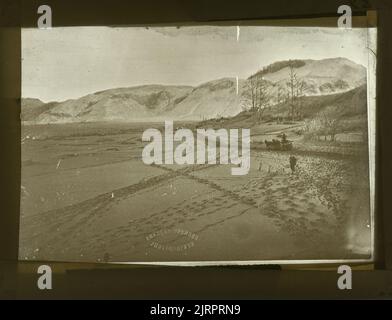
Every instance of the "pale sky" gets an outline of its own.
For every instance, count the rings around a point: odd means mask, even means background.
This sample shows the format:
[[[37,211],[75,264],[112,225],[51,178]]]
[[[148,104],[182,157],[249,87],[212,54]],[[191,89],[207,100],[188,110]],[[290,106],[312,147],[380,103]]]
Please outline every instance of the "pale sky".
[[[205,27],[183,27],[179,29],[175,27],[157,28],[126,27],[122,28],[96,27],[77,27],[55,28],[49,30],[29,29],[22,29],[22,97],[38,98],[46,102],[72,99],[106,89],[151,84],[170,84],[195,86],[208,81],[225,77],[233,77],[246,78],[268,64],[281,60],[296,59],[316,59],[344,57],[362,65],[368,66],[367,29],[340,30],[336,28],[282,27],[241,27],[239,41],[237,41],[237,27]]]

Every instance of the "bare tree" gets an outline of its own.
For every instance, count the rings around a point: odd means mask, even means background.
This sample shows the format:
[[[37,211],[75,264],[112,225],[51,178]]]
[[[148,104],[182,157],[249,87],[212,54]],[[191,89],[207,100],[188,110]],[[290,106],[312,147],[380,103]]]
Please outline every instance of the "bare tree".
[[[295,73],[293,64],[290,64],[289,69],[289,78],[286,84],[288,89],[288,99],[290,107],[289,114],[290,118],[291,117],[292,121],[294,121],[296,107],[297,93],[297,82],[298,82],[297,78],[297,74]]]
[[[277,104],[282,104],[280,103],[284,102],[285,98],[286,98],[285,94],[285,90],[280,86],[278,86],[277,93]]]
[[[296,115],[300,120],[303,116],[302,114],[303,102],[303,98],[308,90],[309,90],[309,88],[306,82],[302,80],[298,79],[297,78],[296,91],[296,99],[297,103],[296,108]]]
[[[336,136],[342,128],[342,122],[341,118],[337,115],[335,111],[331,110],[326,110],[319,113],[315,118],[311,119],[306,119],[304,123],[304,127],[303,128],[305,137],[312,140],[315,139],[320,140],[320,137],[324,137],[324,140],[327,141],[329,136],[331,142],[336,141]]]
[[[291,63],[289,67],[289,77],[286,83],[287,89],[287,94],[288,94],[287,98],[290,107],[289,112],[289,116],[293,121],[297,118],[302,118],[302,106],[303,96],[305,96],[307,90],[309,89],[305,81],[304,81],[298,77],[293,63]]]
[[[304,125],[303,129],[305,138],[311,140],[318,139],[319,134],[321,125],[320,126],[320,122],[317,118],[315,119],[307,119],[304,121]]]
[[[336,142],[336,136],[339,131],[341,128],[341,119],[337,116],[332,113],[333,112],[327,112],[325,111],[320,114],[321,132],[324,137],[325,142],[326,141],[328,136],[330,137],[330,141],[334,142],[335,140]]]
[[[258,78],[257,85],[258,88],[257,93],[257,112],[259,119],[259,121],[263,120],[263,116],[265,111],[269,106],[271,97],[269,90],[267,81],[266,81],[261,77]]]
[[[243,105],[244,109],[249,110],[255,113],[259,122],[263,119],[263,115],[265,110],[269,105],[271,97],[269,90],[269,86],[267,81],[263,79],[262,75],[257,75],[250,77],[247,81],[245,85],[245,90],[243,96]]]
[[[257,98],[256,100],[257,92],[257,82],[255,77],[251,77],[246,81],[243,96],[242,94],[243,109],[252,111],[256,111],[256,104]]]

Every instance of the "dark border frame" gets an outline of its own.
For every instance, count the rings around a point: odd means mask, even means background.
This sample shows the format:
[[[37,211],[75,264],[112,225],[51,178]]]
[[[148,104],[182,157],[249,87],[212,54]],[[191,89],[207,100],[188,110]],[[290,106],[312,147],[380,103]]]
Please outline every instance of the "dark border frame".
[[[44,297],[48,298],[63,297],[99,297],[168,298],[172,297],[193,298],[203,293],[210,297],[273,297],[280,298],[308,296],[313,297],[371,297],[392,295],[392,236],[392,203],[389,198],[391,192],[392,166],[390,145],[392,112],[389,103],[392,99],[390,84],[392,69],[392,6],[383,1],[359,0],[344,1],[332,0],[316,2],[311,0],[277,0],[273,1],[259,0],[244,0],[236,2],[221,0],[160,0],[129,1],[121,0],[81,0],[5,0],[0,7],[0,122],[2,154],[0,158],[1,197],[0,222],[0,262],[0,296],[5,277],[5,297]],[[292,18],[301,19],[306,24],[306,18],[337,17],[336,11],[340,5],[347,4],[352,7],[354,15],[363,15],[369,10],[377,10],[378,22],[377,112],[376,201],[376,271],[357,271],[361,287],[358,292],[344,295],[336,289],[336,269],[330,266],[332,272],[318,271],[272,271],[260,266],[248,267],[211,267],[189,268],[167,267],[134,267],[128,266],[56,263],[51,263],[59,282],[64,284],[63,288],[49,296],[40,294],[36,289],[36,271],[39,264],[18,262],[19,206],[20,174],[20,140],[21,48],[20,27],[36,27],[37,9],[40,4],[48,4],[53,9],[53,26],[90,25],[120,25],[205,23],[265,19],[271,20]],[[137,283],[139,291],[126,290],[125,284],[131,280]],[[116,284],[106,291],[100,291],[110,279]],[[211,291],[210,285],[212,278],[219,287]],[[82,283],[87,281],[91,288],[86,290]],[[23,284],[18,289],[14,280]],[[249,287],[244,286],[240,279],[244,280]]]

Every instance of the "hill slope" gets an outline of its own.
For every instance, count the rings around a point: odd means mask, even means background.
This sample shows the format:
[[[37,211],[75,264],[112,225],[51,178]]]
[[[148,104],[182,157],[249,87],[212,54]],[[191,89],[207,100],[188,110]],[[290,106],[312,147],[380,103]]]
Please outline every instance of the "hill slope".
[[[70,100],[60,103],[39,115],[35,121],[40,124],[51,123],[84,122],[113,121],[133,121],[131,120],[147,121],[152,118],[156,118],[168,112],[192,90],[192,87],[178,86],[172,86],[151,85],[137,87],[106,90],[89,95],[76,100]]]
[[[24,121],[36,121],[37,117],[42,114],[48,111],[58,104],[58,103],[54,102],[50,103],[45,103],[38,99],[34,99],[26,98],[27,99],[22,99],[21,103],[22,105],[21,120]]]
[[[367,113],[367,95],[366,84],[346,92],[328,95],[318,96],[309,96],[301,98],[301,114],[306,118],[312,118],[323,111],[332,110],[337,117],[350,117],[366,115]],[[290,106],[285,103],[266,109],[265,115],[276,117],[281,116],[287,116],[289,113]]]
[[[227,117],[233,116],[237,114],[241,111],[241,94],[244,81],[240,80],[238,89],[239,93],[237,96],[237,81],[233,78],[225,78],[222,79],[211,81],[193,89],[192,92],[173,109],[169,116],[186,120],[200,120],[204,119],[217,118],[222,116]]]
[[[321,95],[347,91],[360,86],[366,83],[366,68],[361,65],[357,64],[346,58],[330,58],[332,59],[314,60],[304,60],[282,61],[273,64],[256,73],[262,75],[267,80],[281,87],[285,87],[290,70],[289,65],[294,64],[294,71],[298,79],[303,80],[308,88],[306,92],[307,95]]]
[[[47,104],[35,99],[24,99],[22,105],[22,120],[38,124],[80,122],[121,121],[127,122],[138,121],[161,121],[165,119],[180,120],[197,120],[234,116],[243,111],[242,104],[243,96],[247,80],[239,80],[237,89],[237,80],[233,78],[224,78],[204,83],[197,87],[160,85],[148,85],[128,88],[110,89],[85,96],[79,99]],[[295,72],[298,78],[304,81],[308,87],[306,92],[307,98],[311,96],[321,96],[345,92],[366,84],[366,68],[342,57],[334,59],[282,61],[272,64],[254,75],[261,75],[268,83],[272,106],[276,103],[277,91],[279,87],[285,88],[290,70],[289,65],[294,63]],[[278,106],[274,112],[278,112],[282,106]],[[312,100],[306,99],[310,105]],[[305,103],[304,108],[308,108]]]

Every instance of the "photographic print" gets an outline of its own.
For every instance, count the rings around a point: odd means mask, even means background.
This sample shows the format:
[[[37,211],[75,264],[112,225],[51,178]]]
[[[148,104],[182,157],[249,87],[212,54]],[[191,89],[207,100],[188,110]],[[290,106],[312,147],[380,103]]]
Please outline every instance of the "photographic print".
[[[320,27],[222,26],[197,26],[139,27],[68,27],[45,30],[22,29],[22,173],[19,259],[25,260],[184,264],[207,264],[312,263],[340,261],[373,261],[374,195],[376,28],[344,29]]]

